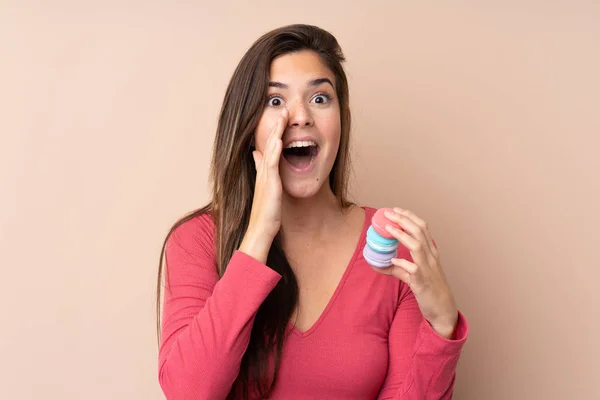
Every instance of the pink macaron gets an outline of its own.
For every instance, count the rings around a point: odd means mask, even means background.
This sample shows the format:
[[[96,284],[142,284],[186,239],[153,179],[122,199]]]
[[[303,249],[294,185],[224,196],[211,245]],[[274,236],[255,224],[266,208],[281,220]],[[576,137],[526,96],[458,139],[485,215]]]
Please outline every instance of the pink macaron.
[[[380,235],[385,238],[391,239],[393,237],[385,228],[388,224],[398,229],[402,230],[402,228],[396,223],[390,220],[385,216],[385,212],[388,211],[394,214],[394,210],[391,208],[379,208],[376,212],[372,218],[371,224],[374,230]]]

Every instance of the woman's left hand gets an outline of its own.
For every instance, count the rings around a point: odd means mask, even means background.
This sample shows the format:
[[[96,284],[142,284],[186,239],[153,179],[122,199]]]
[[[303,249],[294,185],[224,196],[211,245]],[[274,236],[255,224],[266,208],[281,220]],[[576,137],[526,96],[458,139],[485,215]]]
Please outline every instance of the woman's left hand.
[[[378,272],[396,277],[406,283],[412,291],[424,317],[438,334],[447,338],[452,338],[458,319],[458,311],[453,294],[440,264],[438,251],[432,239],[426,222],[410,211],[394,207],[393,212],[386,212],[385,216],[390,220],[398,224],[403,230],[397,229],[390,225],[386,227],[388,232],[410,251],[414,263],[405,259],[393,258],[391,267],[383,268],[372,268]]]

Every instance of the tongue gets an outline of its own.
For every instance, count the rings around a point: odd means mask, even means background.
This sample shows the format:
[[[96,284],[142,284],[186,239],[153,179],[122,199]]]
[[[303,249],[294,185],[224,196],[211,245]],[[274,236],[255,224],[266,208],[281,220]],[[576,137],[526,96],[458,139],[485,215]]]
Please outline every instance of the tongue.
[[[300,169],[304,169],[310,166],[314,159],[317,154],[317,149],[314,145],[310,147],[292,148],[284,150],[283,154],[286,159],[290,164],[296,168]]]
[[[310,155],[294,155],[290,154],[285,156],[286,159],[290,164],[296,168],[301,169],[307,168],[310,164],[313,157]]]

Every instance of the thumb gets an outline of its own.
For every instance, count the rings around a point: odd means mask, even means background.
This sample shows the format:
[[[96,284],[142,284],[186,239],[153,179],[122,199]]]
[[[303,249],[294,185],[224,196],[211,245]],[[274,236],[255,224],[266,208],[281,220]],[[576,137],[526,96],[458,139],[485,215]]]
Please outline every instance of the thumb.
[[[392,276],[400,280],[406,284],[410,287],[411,281],[411,277],[409,273],[396,265],[392,265],[388,267],[372,267],[372,269],[381,274],[384,275]]]
[[[255,167],[258,171],[258,166],[261,162],[263,157],[261,152],[257,150],[254,150],[252,153],[253,158],[255,163]]]

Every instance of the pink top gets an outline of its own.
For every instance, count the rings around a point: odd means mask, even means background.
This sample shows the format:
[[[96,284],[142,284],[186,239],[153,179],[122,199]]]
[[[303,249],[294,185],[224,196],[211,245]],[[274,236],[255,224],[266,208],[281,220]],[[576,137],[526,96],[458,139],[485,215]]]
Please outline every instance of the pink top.
[[[366,232],[375,209],[365,207],[366,217],[362,234],[353,256],[334,294],[317,322],[307,332],[300,332],[290,324],[291,333],[285,341],[279,375],[271,399],[451,399],[457,363],[468,332],[467,322],[460,313],[453,341],[446,339],[437,334],[424,319],[409,287],[396,278],[377,273],[367,264],[362,255]],[[161,342],[159,354],[159,381],[168,400],[225,399],[238,374],[241,360],[248,343],[254,316],[262,302],[282,277],[267,266],[240,251],[234,253],[223,277],[219,280],[215,262],[214,224],[210,216],[202,215],[186,222],[176,229],[168,241],[166,249],[170,290],[165,290]],[[400,244],[398,255],[412,261],[409,251]]]

